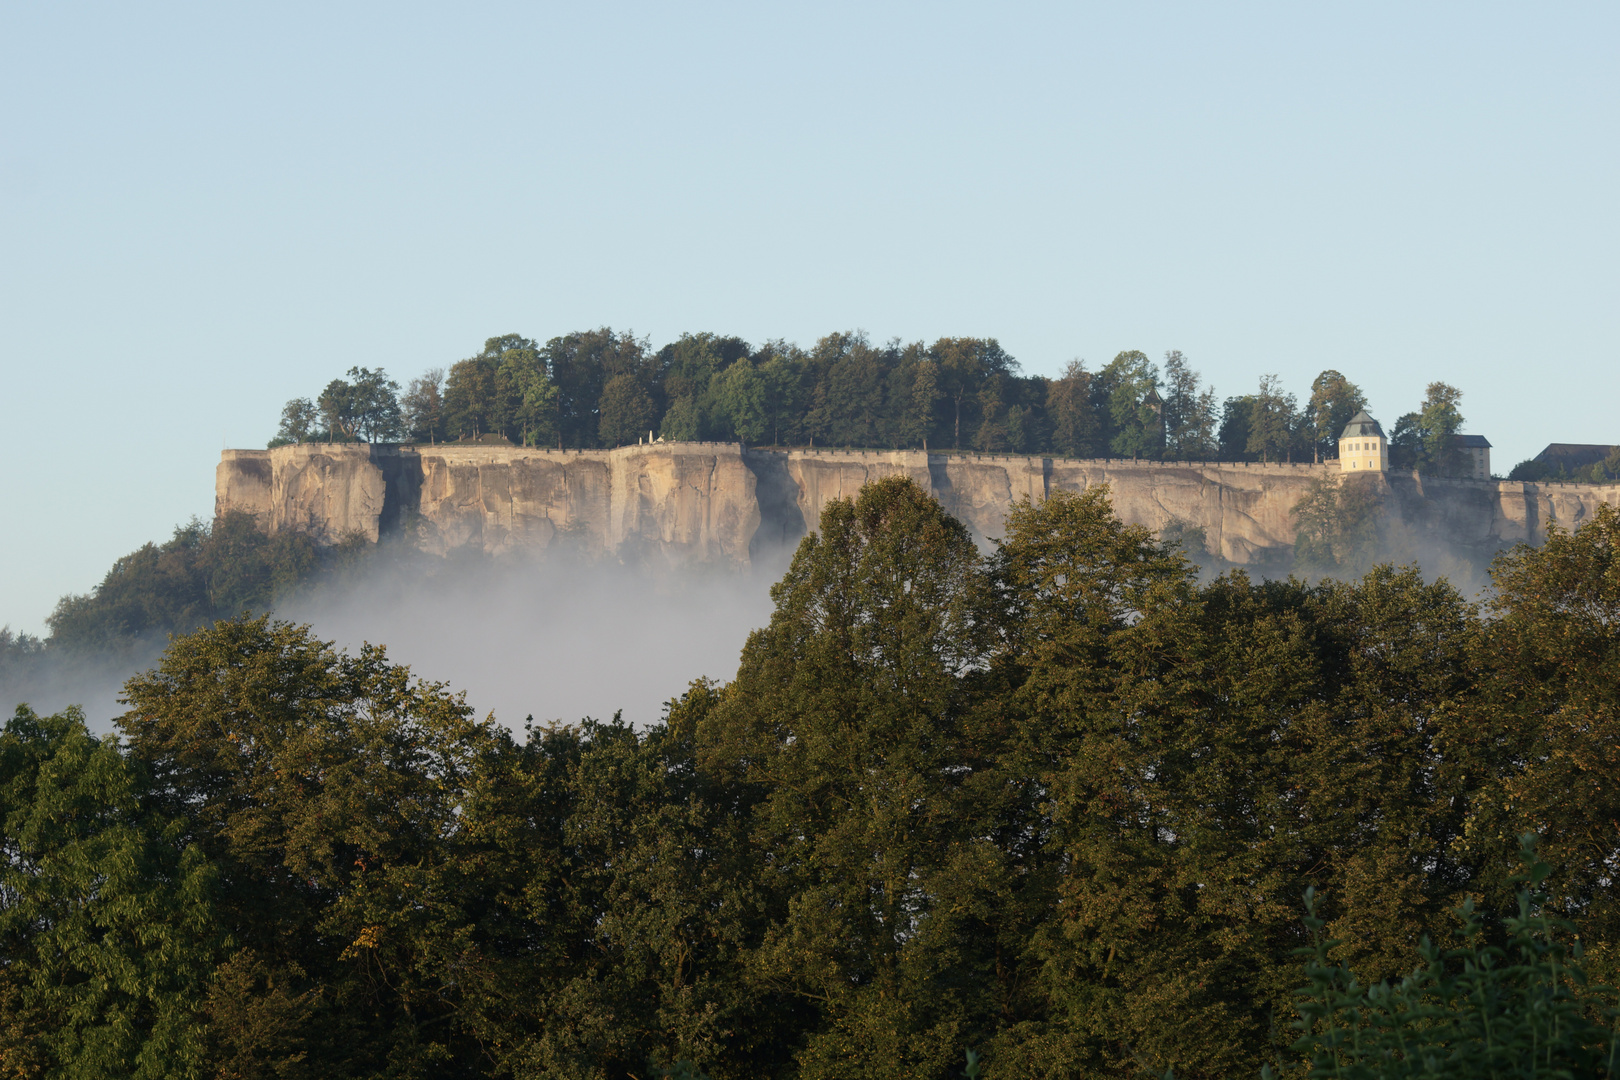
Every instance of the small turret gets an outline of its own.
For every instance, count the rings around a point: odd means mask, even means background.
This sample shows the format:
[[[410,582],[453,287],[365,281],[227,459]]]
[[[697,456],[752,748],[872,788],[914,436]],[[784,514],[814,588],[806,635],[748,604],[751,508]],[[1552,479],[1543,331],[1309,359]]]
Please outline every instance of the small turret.
[[[1387,440],[1381,426],[1363,409],[1347,423],[1339,438],[1338,449],[1341,472],[1363,472],[1368,470],[1387,471]]]

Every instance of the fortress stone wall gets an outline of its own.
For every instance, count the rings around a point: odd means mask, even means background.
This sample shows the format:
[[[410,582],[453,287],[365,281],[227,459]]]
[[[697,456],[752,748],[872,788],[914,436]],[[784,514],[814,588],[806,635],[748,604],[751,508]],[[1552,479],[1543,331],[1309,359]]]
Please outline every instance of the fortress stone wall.
[[[489,553],[563,551],[673,564],[700,563],[745,567],[766,548],[792,543],[814,526],[828,500],[853,497],[867,481],[902,473],[929,490],[983,542],[1001,534],[1006,511],[1018,500],[1108,483],[1116,511],[1124,520],[1159,530],[1172,523],[1203,530],[1209,551],[1235,564],[1257,563],[1292,548],[1296,532],[1292,512],[1314,478],[1338,472],[1338,465],[1156,462],[920,452],[744,449],[729,443],[665,443],[608,450],[564,450],[474,445],[409,446],[305,443],[268,450],[225,450],[216,473],[216,514],[238,509],[254,515],[266,531],[303,530],[328,543],[356,533],[373,542],[392,533],[438,555],[469,547]],[[1602,503],[1620,504],[1620,487],[1437,479],[1392,471],[1384,477],[1386,510],[1414,533],[1485,554],[1516,541],[1541,542],[1550,524],[1575,528]]]

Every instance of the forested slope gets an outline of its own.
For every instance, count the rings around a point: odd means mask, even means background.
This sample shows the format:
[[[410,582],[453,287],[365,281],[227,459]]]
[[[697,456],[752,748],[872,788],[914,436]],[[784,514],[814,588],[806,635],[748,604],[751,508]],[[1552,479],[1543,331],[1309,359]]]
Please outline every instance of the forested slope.
[[[953,1076],[974,1047],[991,1077],[1115,1076],[1254,1077],[1263,1063],[1289,1068],[1304,889],[1313,886],[1338,958],[1372,981],[1409,970],[1421,934],[1445,941],[1465,895],[1491,914],[1512,911],[1518,832],[1542,835],[1550,909],[1577,918],[1593,976],[1612,980],[1620,963],[1620,910],[1613,889],[1620,754],[1620,515],[1606,508],[1581,530],[1501,559],[1486,611],[1412,572],[1384,567],[1355,582],[1252,581],[1238,572],[1200,586],[1179,552],[1113,518],[1104,489],[1020,508],[991,557],[912,483],[896,478],[830,507],[773,592],[775,615],[748,640],[735,681],[687,687],[658,726],[639,732],[613,720],[511,732],[477,718],[444,686],[419,683],[378,648],[341,656],[299,628],[260,618],[223,621],[171,645],[158,668],[131,681],[121,743],[89,739],[77,717],[16,714],[0,737],[0,809],[7,853],[0,910],[0,1062],[11,1075],[274,1076],[638,1076],[680,1058],[719,1078]]]

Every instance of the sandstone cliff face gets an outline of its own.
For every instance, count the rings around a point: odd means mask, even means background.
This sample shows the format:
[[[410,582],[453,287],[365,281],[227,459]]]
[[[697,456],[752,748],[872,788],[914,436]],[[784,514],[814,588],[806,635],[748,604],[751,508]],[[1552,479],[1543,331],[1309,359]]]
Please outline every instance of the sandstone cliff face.
[[[853,497],[865,482],[903,474],[929,490],[983,542],[1001,535],[1006,512],[1018,500],[1108,483],[1116,510],[1125,521],[1160,530],[1173,523],[1203,531],[1210,552],[1239,565],[1263,560],[1293,547],[1293,508],[1316,478],[1337,473],[1337,465],[1076,461],[1036,457],[821,450],[743,450],[734,444],[675,443],[594,452],[482,446],[409,447],[312,444],[265,451],[226,451],[217,471],[216,510],[252,512],[266,530],[301,529],[328,543],[355,533],[371,541],[397,533],[430,553],[470,548],[492,553],[568,550],[592,557],[746,567],[768,549],[792,544],[815,524],[829,500]],[[1620,504],[1620,487],[1444,480],[1394,473],[1383,479],[1385,512],[1411,532],[1486,555],[1505,544],[1542,541],[1549,526],[1575,528],[1604,503]]]
[[[346,444],[306,444],[265,451],[226,450],[216,471],[216,515],[235,508],[255,513],[264,528],[272,533],[290,529],[306,531],[321,542],[332,543],[356,532],[374,543],[379,537],[379,518],[383,509],[385,493],[384,471],[376,460],[380,448]]]
[[[264,451],[226,451],[216,473],[216,514],[238,509],[253,514],[267,530],[300,529],[329,544],[355,533],[374,543],[383,534],[400,530],[425,551],[441,555],[467,546],[493,554],[563,548],[589,555],[613,554],[676,563],[692,561],[748,565],[751,543],[761,524],[754,471],[744,464],[741,448],[728,444],[686,444],[601,451],[571,451],[485,446],[400,447],[353,444],[311,444]]]

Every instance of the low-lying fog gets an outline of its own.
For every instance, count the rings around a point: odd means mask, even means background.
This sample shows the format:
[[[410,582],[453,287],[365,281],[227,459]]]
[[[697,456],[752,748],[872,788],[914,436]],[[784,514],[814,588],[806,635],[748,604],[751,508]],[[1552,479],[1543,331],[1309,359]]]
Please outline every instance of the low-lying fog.
[[[637,727],[660,720],[665,703],[698,677],[733,678],[747,634],[770,619],[769,589],[781,567],[773,566],[744,574],[697,571],[655,573],[619,565],[510,564],[500,560],[460,566],[448,562],[428,578],[403,569],[370,574],[356,585],[283,606],[277,617],[310,624],[319,636],[355,651],[364,641],[385,644],[392,659],[409,665],[418,677],[447,682],[479,711],[517,729],[531,713],[537,723],[611,717],[616,710]]]
[[[771,615],[770,587],[786,568],[792,550],[776,552],[745,574],[698,568],[656,571],[605,561],[581,565],[514,559],[442,559],[421,555],[375,558],[348,580],[278,606],[276,617],[310,625],[321,638],[356,651],[363,641],[385,645],[392,660],[409,665],[419,678],[447,683],[476,709],[517,730],[531,714],[537,723],[611,717],[617,711],[638,727],[660,720],[665,704],[700,676],[726,681],[735,675],[741,649],[750,631],[765,624]],[[164,643],[157,641],[116,661],[88,669],[48,654],[22,677],[0,668],[0,707],[7,716],[24,701],[43,714],[80,704],[93,731],[107,732],[123,709],[116,700],[127,677],[155,663]],[[1381,543],[1378,560],[1421,565],[1428,579],[1445,576],[1470,599],[1485,589],[1484,562],[1405,532]],[[1229,567],[1202,559],[1205,579]],[[1264,576],[1266,567],[1250,567],[1253,577]]]
[[[276,618],[310,625],[318,637],[355,652],[363,642],[385,645],[391,660],[409,665],[418,678],[446,682],[478,711],[518,730],[531,714],[537,723],[611,717],[621,709],[626,721],[642,726],[662,719],[664,704],[701,676],[726,681],[736,673],[740,651],[750,631],[769,621],[769,589],[785,566],[785,558],[743,574],[701,570],[655,572],[609,563],[578,565],[490,560],[463,563],[415,557],[403,565],[371,568],[354,580],[278,606]],[[111,732],[124,680],[155,663],[164,643],[153,642],[118,660],[87,668],[51,655],[21,678],[0,678],[0,707],[7,718],[21,702],[44,714],[80,704],[93,731]]]

